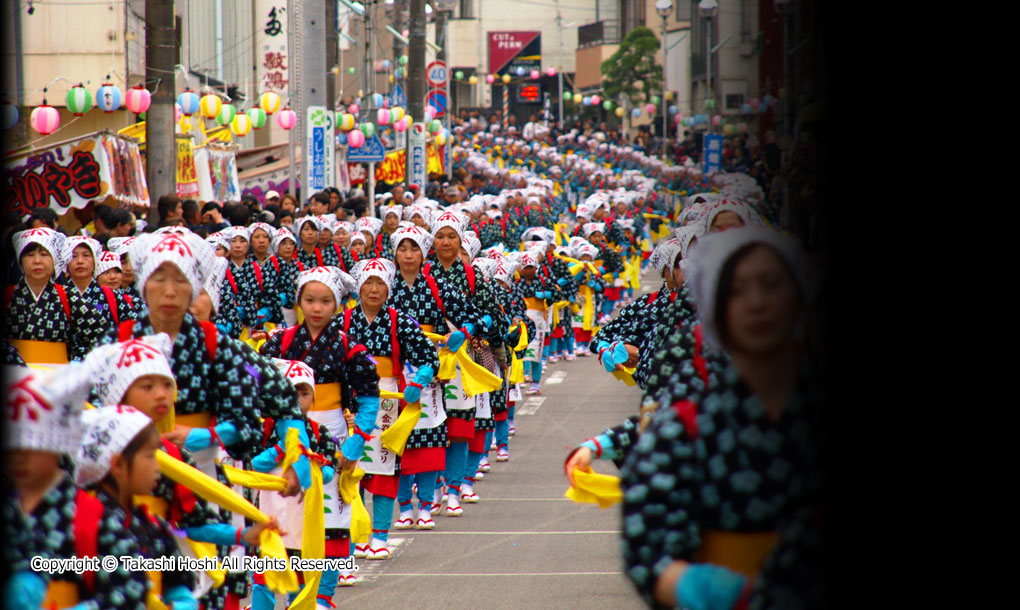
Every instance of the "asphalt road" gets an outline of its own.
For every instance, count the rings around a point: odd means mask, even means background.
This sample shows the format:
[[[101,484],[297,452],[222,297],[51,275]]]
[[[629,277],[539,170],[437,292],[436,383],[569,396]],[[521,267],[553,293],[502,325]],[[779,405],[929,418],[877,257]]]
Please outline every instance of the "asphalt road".
[[[474,487],[481,500],[476,504],[465,504],[463,517],[434,516],[436,527],[433,531],[390,530],[391,559],[385,560],[359,560],[358,585],[336,589],[335,604],[360,604],[388,608],[604,608],[623,609],[644,607],[632,586],[622,574],[619,506],[603,510],[592,504],[577,504],[563,497],[568,485],[563,473],[563,461],[574,445],[635,413],[640,395],[637,387],[629,388],[606,373],[594,356],[549,364],[542,380],[542,395],[518,402],[516,418],[517,435],[510,440],[510,462],[495,462],[495,451],[490,451],[491,472]],[[599,473],[619,474],[612,462],[599,461],[593,468]],[[658,288],[645,275],[641,293]]]

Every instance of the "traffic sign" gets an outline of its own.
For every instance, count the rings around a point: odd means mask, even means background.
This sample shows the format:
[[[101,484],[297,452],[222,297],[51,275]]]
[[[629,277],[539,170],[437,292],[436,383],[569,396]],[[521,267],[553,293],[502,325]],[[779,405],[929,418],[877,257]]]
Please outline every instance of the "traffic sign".
[[[399,84],[396,84],[390,95],[393,106],[407,107],[407,98],[403,90]]]
[[[385,156],[385,149],[378,135],[374,135],[358,148],[353,148],[348,150],[348,162],[380,162],[384,160]]]
[[[432,106],[436,111],[433,117],[438,118],[444,116],[447,106],[447,99],[446,92],[442,90],[431,90],[426,97],[426,104]]]
[[[433,87],[444,87],[448,79],[448,71],[445,63],[437,60],[430,63],[426,69],[426,81]]]

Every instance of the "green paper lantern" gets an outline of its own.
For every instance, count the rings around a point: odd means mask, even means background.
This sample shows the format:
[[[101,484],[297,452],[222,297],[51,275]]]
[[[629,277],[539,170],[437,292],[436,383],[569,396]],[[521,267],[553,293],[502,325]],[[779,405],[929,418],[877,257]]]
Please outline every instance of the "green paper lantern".
[[[253,128],[258,129],[264,126],[266,122],[266,112],[261,108],[252,108],[247,111],[248,117],[251,121]]]
[[[430,133],[436,133],[440,131],[443,126],[441,121],[437,119],[433,119],[428,125],[428,129]]]
[[[563,98],[566,102],[571,100],[573,96],[572,92],[566,90],[563,94]]]
[[[705,108],[709,110],[713,109],[715,106],[715,100],[710,98],[705,101]]]
[[[354,75],[356,73],[356,69],[354,66],[350,66],[347,70],[350,75]]]
[[[66,105],[69,111],[76,116],[81,116],[91,108],[92,104],[92,97],[89,91],[80,85],[73,87],[68,91],[66,99]]]
[[[605,100],[603,103],[603,108],[608,111],[612,109],[613,108],[613,104],[611,100]]]
[[[459,70],[457,71],[456,71],[454,75],[456,80],[463,80],[464,78],[464,72]]]
[[[402,66],[406,66],[408,63],[409,59],[407,55],[401,55],[399,61]]]
[[[366,139],[372,137],[375,133],[375,126],[372,122],[367,122],[360,125],[360,130],[364,135]]]
[[[657,95],[653,95],[650,101],[652,104],[659,105],[661,101],[661,98]]]
[[[230,104],[224,104],[219,114],[216,118],[218,124],[226,126],[231,124],[236,114],[236,109]]]

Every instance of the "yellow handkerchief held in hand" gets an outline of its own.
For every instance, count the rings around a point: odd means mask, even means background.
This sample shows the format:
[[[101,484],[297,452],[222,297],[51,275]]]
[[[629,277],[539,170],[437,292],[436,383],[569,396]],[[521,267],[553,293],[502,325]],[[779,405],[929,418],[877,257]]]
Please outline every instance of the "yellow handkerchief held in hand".
[[[636,382],[633,378],[633,374],[636,368],[631,368],[623,367],[623,370],[613,370],[612,375],[616,378],[624,382],[629,387],[636,385]]]
[[[596,503],[602,508],[607,508],[623,500],[623,493],[620,487],[620,479],[614,476],[600,474],[590,471],[582,471],[575,467],[573,473],[575,485],[566,491],[565,497],[579,503]]]
[[[302,540],[302,559],[321,559],[325,557],[323,482],[320,465],[310,460],[311,472],[311,486],[306,490],[303,503],[304,509]],[[322,575],[320,571],[304,572],[304,586],[289,607],[293,610],[315,610],[318,590]],[[296,429],[289,429],[287,433],[287,457],[284,464],[293,463],[301,453]]]
[[[352,542],[359,543],[368,543],[372,528],[371,517],[368,512],[359,493],[359,483],[365,473],[363,469],[355,467],[353,472],[340,472],[339,488],[342,501],[352,506],[350,534]]]
[[[201,559],[207,557],[218,557],[216,545],[212,543],[196,541],[186,537],[185,540],[195,557]],[[206,572],[212,580],[214,588],[222,586],[225,580],[226,570],[207,570]]]
[[[253,471],[242,470],[226,464],[221,464],[228,479],[232,485],[239,485],[247,488],[281,492],[285,491],[286,485],[286,480],[279,476]]]
[[[176,459],[162,451],[156,451],[156,457],[158,466],[161,472],[172,480],[189,488],[195,493],[206,500],[258,523],[268,522],[270,518],[233,490],[203,472]],[[288,556],[278,531],[267,529],[260,533],[260,551],[262,556],[281,559],[288,564],[287,570],[280,572],[266,571],[267,586],[274,592],[285,593],[297,591],[299,587],[296,576],[289,568]]]
[[[465,395],[469,397],[499,389],[502,385],[502,378],[490,372],[481,365],[473,361],[467,353],[467,341],[455,352],[460,369]]]
[[[380,434],[380,440],[383,447],[395,452],[398,456],[402,456],[407,441],[414,427],[418,423],[422,410],[420,401],[415,403],[405,405],[404,409],[400,413],[396,421],[386,430]]]

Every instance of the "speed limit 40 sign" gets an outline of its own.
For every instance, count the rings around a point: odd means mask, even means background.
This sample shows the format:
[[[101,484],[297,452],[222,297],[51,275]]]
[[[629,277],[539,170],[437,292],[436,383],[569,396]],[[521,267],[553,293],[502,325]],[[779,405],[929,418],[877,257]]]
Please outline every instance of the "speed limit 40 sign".
[[[448,71],[445,63],[437,60],[429,64],[426,69],[426,80],[429,85],[433,87],[444,87],[448,79]]]

